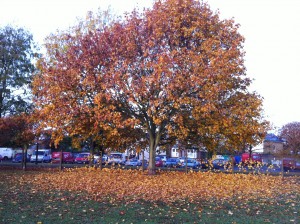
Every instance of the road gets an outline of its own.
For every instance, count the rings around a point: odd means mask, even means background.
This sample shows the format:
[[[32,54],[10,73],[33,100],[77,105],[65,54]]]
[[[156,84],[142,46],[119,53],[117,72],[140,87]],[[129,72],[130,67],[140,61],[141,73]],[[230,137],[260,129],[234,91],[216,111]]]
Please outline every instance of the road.
[[[258,173],[276,175],[280,175],[282,171],[280,167],[276,166],[270,167],[272,166],[264,166],[257,168],[252,168],[237,166],[235,166],[233,172],[236,173],[253,173],[260,174]],[[27,164],[27,168],[30,169],[59,169],[59,164],[45,163],[32,163],[28,162]],[[9,160],[5,161],[1,161],[0,164],[0,169],[2,166],[2,169],[6,168],[17,169],[22,169],[22,167],[21,163],[13,163]],[[69,168],[84,167],[89,165],[87,164],[63,164],[63,168]],[[157,169],[164,170],[169,171],[167,170],[185,171],[185,167],[179,168],[178,168],[157,167]],[[284,172],[284,175],[299,175],[300,177],[300,170],[292,170],[294,171],[290,171]],[[227,169],[221,168],[219,169],[214,169],[211,171],[216,172],[226,172],[231,173],[232,171],[231,169]],[[140,169],[140,167],[130,167],[122,165],[121,167],[125,169]],[[209,170],[207,169],[192,169],[195,171],[201,171],[205,172]],[[104,166],[103,164],[103,167],[111,168],[111,165],[108,165]]]

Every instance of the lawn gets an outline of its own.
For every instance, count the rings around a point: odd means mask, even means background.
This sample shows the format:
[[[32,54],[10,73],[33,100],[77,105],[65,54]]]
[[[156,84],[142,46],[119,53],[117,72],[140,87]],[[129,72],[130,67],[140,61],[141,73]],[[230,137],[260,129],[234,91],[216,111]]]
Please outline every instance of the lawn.
[[[107,169],[102,170],[89,168],[81,168],[61,171],[38,171],[0,170],[0,223],[8,224],[13,223],[103,223],[300,223],[300,177],[286,177],[248,174],[228,174],[208,172],[191,172],[187,174],[180,172],[158,172],[158,175],[152,176],[137,170]]]

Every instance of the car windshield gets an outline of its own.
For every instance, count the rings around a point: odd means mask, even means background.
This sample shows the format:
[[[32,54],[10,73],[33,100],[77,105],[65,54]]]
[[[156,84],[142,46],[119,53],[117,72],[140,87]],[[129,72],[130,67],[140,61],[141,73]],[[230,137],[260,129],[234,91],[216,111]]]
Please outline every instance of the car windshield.
[[[34,151],[33,155],[37,155],[36,154],[40,155],[44,155],[44,151]]]
[[[80,154],[76,157],[81,158],[88,157],[88,154]]]
[[[111,157],[117,159],[121,159],[122,157],[122,155],[120,154],[112,154]]]

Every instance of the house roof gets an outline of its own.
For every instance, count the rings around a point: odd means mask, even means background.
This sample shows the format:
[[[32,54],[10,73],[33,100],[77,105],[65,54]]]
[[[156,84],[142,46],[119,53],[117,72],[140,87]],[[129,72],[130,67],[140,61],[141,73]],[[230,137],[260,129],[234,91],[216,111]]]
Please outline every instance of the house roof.
[[[284,142],[282,139],[274,134],[267,134],[264,140],[264,142],[276,142],[280,143]]]

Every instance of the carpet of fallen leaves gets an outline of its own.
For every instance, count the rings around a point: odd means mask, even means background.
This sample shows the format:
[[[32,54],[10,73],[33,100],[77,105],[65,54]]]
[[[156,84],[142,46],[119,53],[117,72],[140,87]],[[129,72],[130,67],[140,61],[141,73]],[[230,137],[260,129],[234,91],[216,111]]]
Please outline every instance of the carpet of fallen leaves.
[[[170,203],[187,200],[193,203],[208,200],[246,200],[267,199],[281,197],[284,195],[300,195],[300,176],[285,177],[265,175],[216,173],[212,172],[191,172],[187,173],[179,172],[160,172],[156,175],[150,176],[145,172],[137,170],[107,169],[102,170],[91,168],[79,168],[75,169],[71,169],[60,172],[37,172],[25,173],[18,177],[19,186],[26,186],[30,185],[32,191],[38,190],[47,192],[55,190],[87,193],[91,199],[98,201],[125,201],[129,203],[143,200],[153,202],[159,202]]]

